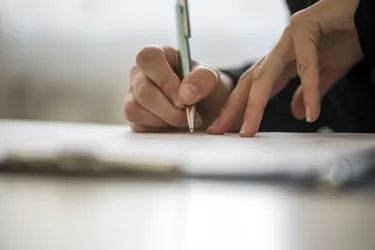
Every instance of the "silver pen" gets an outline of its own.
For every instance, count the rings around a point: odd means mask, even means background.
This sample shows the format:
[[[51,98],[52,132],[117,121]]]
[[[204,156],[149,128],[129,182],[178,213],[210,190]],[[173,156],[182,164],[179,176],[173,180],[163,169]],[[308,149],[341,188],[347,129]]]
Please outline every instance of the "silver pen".
[[[180,56],[181,71],[181,75],[184,79],[192,70],[191,56],[190,53],[189,39],[191,36],[190,26],[189,19],[189,13],[187,0],[177,0],[176,7],[177,30],[178,34],[178,44]],[[195,105],[185,106],[185,111],[187,118],[190,133],[193,133],[195,128],[194,126],[195,122],[196,107]]]

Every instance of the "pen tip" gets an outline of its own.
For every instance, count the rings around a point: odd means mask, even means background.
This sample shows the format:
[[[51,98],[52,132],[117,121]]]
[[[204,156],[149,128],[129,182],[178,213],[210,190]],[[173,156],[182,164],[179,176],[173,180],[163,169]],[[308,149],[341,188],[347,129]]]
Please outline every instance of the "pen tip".
[[[189,129],[191,134],[192,133],[194,132],[194,129],[192,128]]]

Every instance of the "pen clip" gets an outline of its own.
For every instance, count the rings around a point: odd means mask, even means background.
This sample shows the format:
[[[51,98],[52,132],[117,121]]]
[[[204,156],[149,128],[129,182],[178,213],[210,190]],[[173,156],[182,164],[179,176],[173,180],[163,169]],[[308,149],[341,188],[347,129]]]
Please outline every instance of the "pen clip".
[[[189,38],[191,37],[190,22],[189,17],[189,13],[187,0],[178,0],[180,5],[181,6],[183,10],[184,22],[184,32],[186,37]]]

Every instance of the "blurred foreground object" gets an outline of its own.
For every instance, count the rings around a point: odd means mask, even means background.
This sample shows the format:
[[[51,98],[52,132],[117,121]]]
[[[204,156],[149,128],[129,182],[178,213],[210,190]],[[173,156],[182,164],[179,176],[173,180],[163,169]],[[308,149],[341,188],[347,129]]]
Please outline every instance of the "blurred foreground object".
[[[306,192],[277,187],[235,182],[194,180],[172,181],[154,181],[130,178],[125,179],[111,178],[62,178],[0,174],[0,250],[71,250],[79,249],[102,250],[205,250],[209,249],[222,250],[234,249],[239,250],[257,249],[262,250],[373,250],[375,245],[375,198],[371,190],[359,190],[338,195],[328,195],[324,193]]]

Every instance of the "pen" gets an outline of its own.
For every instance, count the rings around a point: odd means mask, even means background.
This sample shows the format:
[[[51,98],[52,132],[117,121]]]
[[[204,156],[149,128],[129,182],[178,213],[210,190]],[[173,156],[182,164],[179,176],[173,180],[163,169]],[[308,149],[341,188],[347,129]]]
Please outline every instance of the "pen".
[[[187,0],[177,0],[176,7],[177,30],[178,40],[178,47],[180,55],[181,73],[183,78],[187,76],[192,70],[192,66],[190,52],[189,39],[191,36],[189,20],[189,16],[188,5]],[[193,133],[195,128],[194,128],[196,108],[195,105],[185,106],[185,111],[187,118],[190,133]]]

